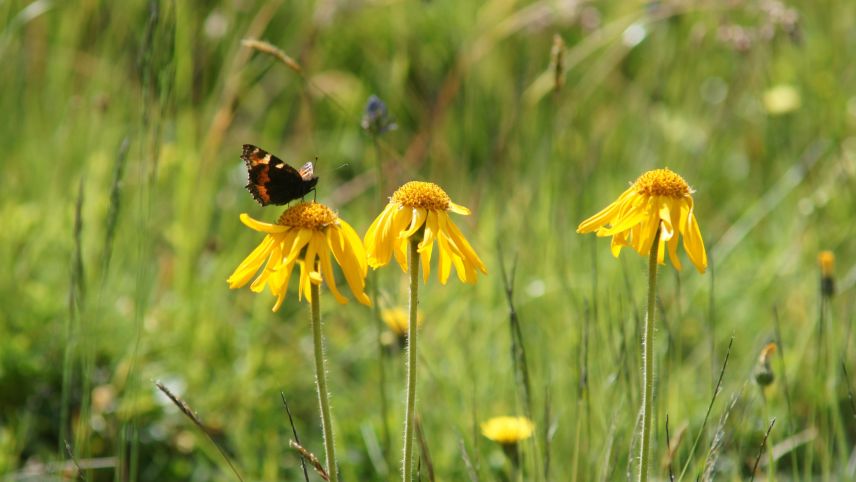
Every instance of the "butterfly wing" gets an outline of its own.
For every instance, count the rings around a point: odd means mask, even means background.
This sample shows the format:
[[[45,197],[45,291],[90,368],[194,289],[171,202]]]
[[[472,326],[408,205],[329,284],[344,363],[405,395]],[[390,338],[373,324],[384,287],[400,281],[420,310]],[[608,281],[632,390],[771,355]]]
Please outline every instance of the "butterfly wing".
[[[271,204],[281,205],[304,196],[313,190],[318,180],[314,175],[312,163],[307,163],[298,170],[266,151],[253,145],[245,144],[241,157],[247,166],[249,179],[246,187],[257,202],[264,206]]]

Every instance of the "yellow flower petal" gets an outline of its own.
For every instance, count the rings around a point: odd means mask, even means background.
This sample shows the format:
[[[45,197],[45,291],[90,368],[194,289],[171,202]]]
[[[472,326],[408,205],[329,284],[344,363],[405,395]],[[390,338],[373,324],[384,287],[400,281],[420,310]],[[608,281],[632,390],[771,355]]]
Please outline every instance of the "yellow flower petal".
[[[485,265],[475,252],[468,241],[462,234],[452,220],[446,214],[446,218],[445,222],[447,230],[450,234],[450,237],[459,248],[464,258],[472,265],[477,268],[485,274],[487,273]]]
[[[278,268],[282,261],[282,242],[278,239],[271,251],[266,264],[263,270],[253,282],[250,287],[251,290],[257,293],[263,291],[263,290],[268,278],[272,272]]]
[[[699,227],[694,216],[690,214],[687,232],[684,237],[684,247],[694,265],[700,273],[704,273],[708,264],[708,260]]]
[[[427,211],[423,209],[416,208],[412,210],[412,214],[411,223],[408,229],[400,232],[399,237],[405,239],[410,237],[415,234],[424,223],[427,217]]]
[[[320,264],[324,278],[327,282],[326,284],[337,301],[341,304],[347,303],[347,299],[338,291],[336,284],[331,261],[329,251],[322,248],[318,250],[320,259]],[[325,241],[320,232],[315,235],[319,238],[317,242],[323,245]]]
[[[407,244],[409,242],[405,239],[400,239],[393,241],[393,253],[396,260],[399,265],[404,272],[407,272]]]
[[[367,272],[366,252],[362,241],[352,226],[343,220],[339,219],[340,227],[339,231],[343,234],[341,244],[344,249],[345,243],[350,246],[354,253],[359,265],[359,273],[364,277],[366,276]]]
[[[351,291],[358,301],[366,305],[370,305],[371,301],[365,293],[365,278],[366,272],[364,255],[361,241],[357,237],[355,243],[344,243],[342,242],[348,235],[337,230],[328,230],[328,243],[337,262],[341,267],[346,280]]]
[[[471,211],[467,208],[450,201],[449,204],[449,211],[450,211],[457,214],[464,215],[470,215]]]
[[[272,224],[259,221],[252,218],[247,213],[241,213],[240,218],[241,222],[252,229],[270,234],[279,233],[284,232],[290,228],[276,224]]]
[[[296,233],[293,243],[292,243],[284,262],[287,264],[293,263],[298,258],[304,247],[308,245],[312,237],[313,231],[306,229],[299,229]]]
[[[245,285],[255,274],[259,268],[264,262],[269,255],[275,240],[272,236],[266,236],[263,240],[239,265],[227,280],[230,288],[239,288]]]
[[[389,244],[387,238],[383,236],[387,229],[388,224],[398,208],[397,204],[390,203],[384,209],[378,217],[373,222],[370,226],[365,236],[365,246],[369,248],[367,251],[367,258],[368,264],[375,268],[388,263],[391,256],[391,249],[384,249]]]
[[[577,233],[587,233],[597,230],[613,220],[621,208],[624,201],[633,192],[631,188],[626,191],[615,201],[599,212],[580,223],[577,229]]]

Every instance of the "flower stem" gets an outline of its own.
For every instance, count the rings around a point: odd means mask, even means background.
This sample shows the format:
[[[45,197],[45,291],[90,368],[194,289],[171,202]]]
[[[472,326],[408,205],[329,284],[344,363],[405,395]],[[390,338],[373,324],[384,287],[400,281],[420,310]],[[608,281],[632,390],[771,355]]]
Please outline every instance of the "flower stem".
[[[333,433],[332,428],[326,379],[326,369],[324,357],[323,338],[321,329],[320,306],[320,286],[310,282],[311,298],[311,312],[314,347],[316,378],[316,384],[322,420],[322,428],[324,439],[327,470],[330,482],[338,482]]]
[[[419,272],[418,241],[414,236],[409,240],[408,269],[410,277],[410,288],[408,334],[407,390],[406,409],[404,431],[403,482],[411,482],[412,476],[413,430],[415,419],[416,380],[417,340],[417,331],[418,279]]]
[[[642,425],[641,444],[639,482],[647,482],[650,446],[650,436],[652,420],[653,376],[653,345],[656,297],[656,281],[660,231],[658,226],[653,242],[649,257],[648,288],[648,302],[643,343],[644,352],[643,359],[643,380],[644,388],[642,414]]]

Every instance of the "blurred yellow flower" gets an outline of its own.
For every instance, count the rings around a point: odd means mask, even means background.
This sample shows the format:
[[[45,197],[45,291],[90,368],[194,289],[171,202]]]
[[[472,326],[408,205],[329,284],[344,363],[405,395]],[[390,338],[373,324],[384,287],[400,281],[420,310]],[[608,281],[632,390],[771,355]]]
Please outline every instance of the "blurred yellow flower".
[[[430,273],[430,262],[435,239],[439,248],[439,281],[445,285],[454,265],[458,278],[465,283],[474,284],[477,280],[477,269],[486,275],[486,267],[448,215],[449,211],[464,215],[470,215],[470,210],[452,202],[450,198],[440,187],[433,183],[414,181],[401,186],[392,196],[389,203],[368,229],[365,240],[369,266],[376,268],[386,265],[394,255],[403,271],[407,272],[406,247],[409,239],[416,235],[420,240],[418,248],[426,283]]]
[[[599,237],[613,236],[611,246],[613,255],[617,258],[622,247],[629,246],[642,256],[649,256],[657,229],[661,228],[658,249],[658,262],[663,265],[666,246],[673,265],[680,271],[681,265],[677,255],[678,239],[682,234],[684,249],[699,272],[705,272],[707,265],[707,256],[697,221],[693,212],[692,190],[682,177],[667,168],[645,172],[615,201],[598,213],[582,222],[577,229],[578,233],[596,232]]]
[[[822,277],[833,277],[834,272],[835,257],[833,251],[821,251],[818,256],[818,261],[821,271]]]
[[[526,417],[501,416],[492,418],[481,424],[482,434],[487,438],[495,442],[505,445],[515,444],[532,436],[534,432],[534,423]]]
[[[833,251],[821,251],[818,256],[818,261],[821,272],[821,293],[828,298],[835,294],[835,286],[834,273],[835,257]]]
[[[371,303],[364,291],[367,268],[364,247],[359,237],[352,227],[326,206],[315,202],[303,202],[295,205],[284,212],[275,225],[252,219],[248,214],[241,214],[240,220],[250,228],[267,234],[260,245],[248,256],[241,263],[227,280],[230,288],[240,288],[250,281],[266,261],[266,265],[250,286],[250,290],[259,293],[268,285],[272,294],[277,297],[273,312],[280,308],[286,294],[291,273],[296,263],[301,268],[298,290],[299,300],[304,294],[311,302],[310,283],[320,284],[323,278],[338,302],[344,304],[348,300],[337,290],[330,253],[342,270],[346,281],[356,299],[367,306]]]
[[[403,336],[407,335],[408,329],[408,313],[404,308],[398,307],[381,310],[381,316],[382,320],[393,333],[398,336]],[[417,314],[417,327],[422,326],[423,318],[421,312]]]
[[[763,95],[763,103],[767,112],[772,115],[782,115],[799,109],[801,105],[801,97],[799,92],[794,86],[786,84],[781,84],[772,87],[766,90]]]

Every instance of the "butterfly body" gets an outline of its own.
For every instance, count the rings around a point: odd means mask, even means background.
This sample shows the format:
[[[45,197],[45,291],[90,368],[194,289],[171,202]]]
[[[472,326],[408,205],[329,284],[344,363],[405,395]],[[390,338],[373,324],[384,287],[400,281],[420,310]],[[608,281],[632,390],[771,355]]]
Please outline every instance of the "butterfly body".
[[[314,174],[314,167],[312,162],[307,162],[298,170],[277,157],[258,147],[244,143],[241,158],[245,162],[248,172],[248,183],[246,187],[257,202],[263,206],[271,204],[282,205],[304,196],[315,189],[318,179]]]

